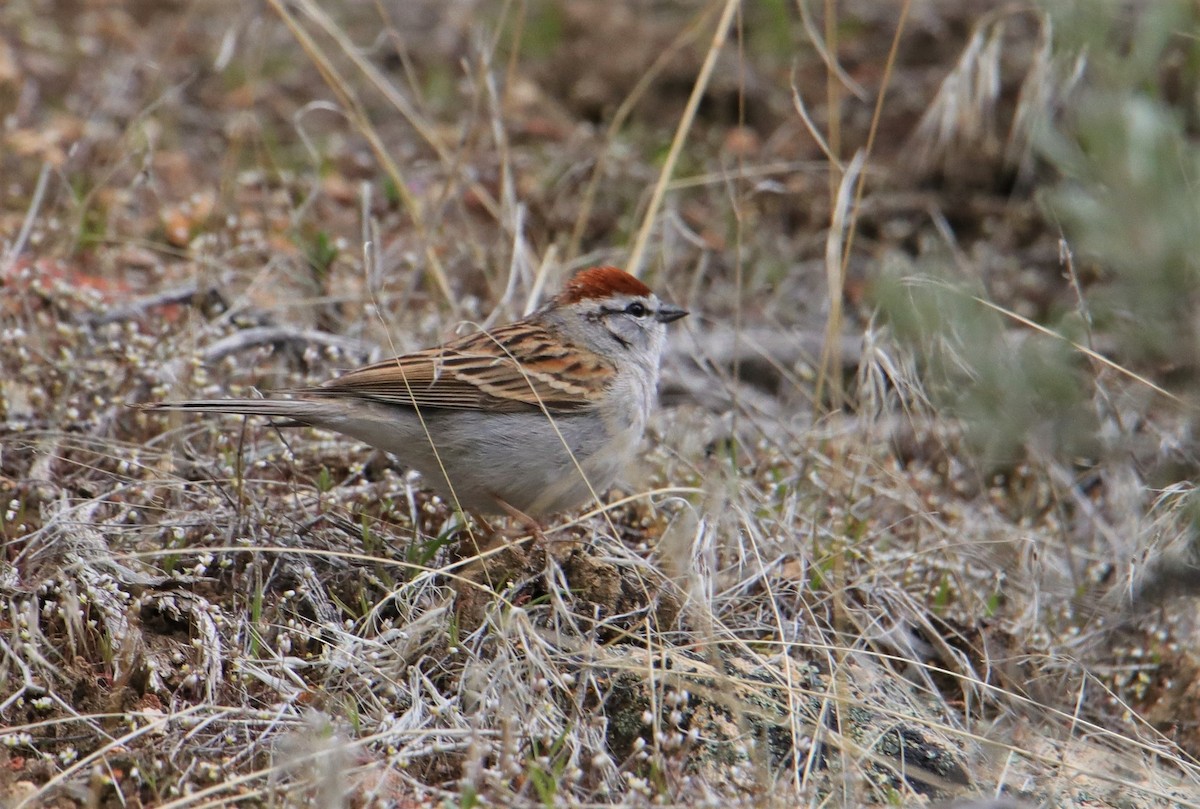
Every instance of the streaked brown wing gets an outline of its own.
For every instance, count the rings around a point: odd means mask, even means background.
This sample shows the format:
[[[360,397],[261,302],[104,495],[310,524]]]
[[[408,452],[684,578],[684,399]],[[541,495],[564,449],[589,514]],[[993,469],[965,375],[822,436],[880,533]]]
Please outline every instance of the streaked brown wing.
[[[397,357],[357,369],[317,387],[298,392],[310,396],[351,396],[404,406],[510,411],[545,407],[552,411],[568,411],[591,405],[616,374],[612,365],[596,354],[576,346],[564,346],[541,327],[520,323],[468,336],[436,348]],[[517,356],[525,358],[521,364],[512,359]]]

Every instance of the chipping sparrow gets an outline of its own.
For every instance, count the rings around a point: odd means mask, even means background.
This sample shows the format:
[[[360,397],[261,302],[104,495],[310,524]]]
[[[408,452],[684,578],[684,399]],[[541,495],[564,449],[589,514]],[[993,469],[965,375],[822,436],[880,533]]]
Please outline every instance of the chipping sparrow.
[[[615,267],[595,267],[578,272],[551,302],[521,321],[354,370],[323,384],[290,392],[295,398],[204,400],[144,404],[145,409],[183,410],[286,418],[288,425],[307,425],[343,433],[396,456],[407,466],[419,471],[428,484],[460,509],[482,514],[507,512],[529,517],[566,510],[607,489],[637,448],[654,401],[666,324],[686,316],[687,310],[660,301],[644,283]]]

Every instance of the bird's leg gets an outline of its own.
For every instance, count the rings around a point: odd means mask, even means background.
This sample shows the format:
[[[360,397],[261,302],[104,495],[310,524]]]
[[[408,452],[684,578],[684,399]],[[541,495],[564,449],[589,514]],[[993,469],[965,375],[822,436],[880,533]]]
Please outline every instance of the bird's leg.
[[[494,539],[497,533],[496,529],[478,513],[470,512],[460,512],[463,521],[458,542],[458,555],[460,559],[479,559],[494,543]]]
[[[511,581],[531,573],[529,556],[525,547],[509,540],[504,529],[496,529],[478,515],[472,515],[475,522],[486,528],[486,535],[477,538],[474,532],[468,531],[459,541],[459,554],[463,564],[458,576],[455,610],[462,626],[470,629],[478,626],[483,619],[488,605],[493,597]],[[503,510],[517,519],[533,536],[534,546],[538,545],[543,536],[540,525],[532,518],[496,497],[497,502]]]
[[[526,548],[512,541],[521,537],[514,535],[511,529],[498,528],[487,521],[482,515],[472,512],[469,516],[470,521],[483,528],[479,533],[472,531],[468,525],[458,544],[458,557],[469,562],[468,567],[473,569],[485,562],[485,557],[495,556],[499,545],[505,546],[506,553],[514,555],[522,560],[526,558]],[[502,510],[517,520],[532,537],[534,548],[545,539],[541,525],[533,518],[498,497],[493,496],[496,502]]]
[[[498,505],[510,516],[516,519],[532,536],[534,543],[540,543],[545,540],[542,525],[534,518],[513,506],[502,499],[493,495]]]

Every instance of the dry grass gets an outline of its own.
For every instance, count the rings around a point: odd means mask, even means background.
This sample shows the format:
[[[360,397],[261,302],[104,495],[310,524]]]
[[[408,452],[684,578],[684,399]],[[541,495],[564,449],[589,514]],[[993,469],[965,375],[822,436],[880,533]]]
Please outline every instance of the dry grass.
[[[995,795],[1034,805],[1196,806],[1200,779],[1194,615],[1194,451],[1188,383],[1119,344],[1100,304],[1107,280],[1091,255],[1062,278],[1057,226],[1027,209],[1059,176],[1031,150],[1037,128],[1069,106],[1082,75],[1080,50],[1052,50],[1050,14],[929,4],[772,5],[408,4],[63,4],[14,0],[0,9],[1,172],[0,431],[0,799],[5,806],[900,805]],[[560,518],[540,545],[508,525],[503,543],[455,513],[387,459],[317,431],[132,411],[125,403],[299,386],[370,358],[435,342],[456,327],[519,317],[575,266],[624,260],[626,243],[651,284],[695,312],[675,339],[645,457],[596,508]],[[74,16],[59,30],[47,9]]]

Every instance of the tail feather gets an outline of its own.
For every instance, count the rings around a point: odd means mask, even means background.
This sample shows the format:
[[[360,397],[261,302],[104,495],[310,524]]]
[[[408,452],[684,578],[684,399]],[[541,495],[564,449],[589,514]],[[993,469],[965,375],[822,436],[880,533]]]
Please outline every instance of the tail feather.
[[[136,409],[151,410],[187,411],[220,414],[251,415],[290,419],[299,424],[310,424],[321,419],[325,412],[321,403],[301,400],[271,399],[214,399],[212,400],[196,400],[143,403],[133,405]]]

